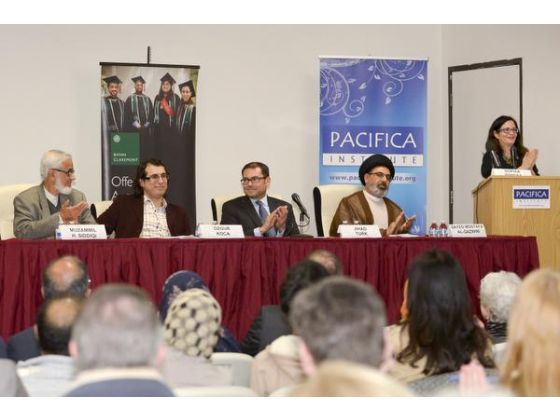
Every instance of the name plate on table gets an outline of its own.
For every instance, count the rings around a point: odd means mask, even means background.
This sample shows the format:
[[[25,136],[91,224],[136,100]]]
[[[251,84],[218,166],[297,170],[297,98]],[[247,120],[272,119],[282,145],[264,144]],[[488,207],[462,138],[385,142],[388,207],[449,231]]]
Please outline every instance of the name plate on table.
[[[493,168],[491,172],[492,177],[493,176],[532,176],[532,174],[530,170],[526,169],[519,169],[497,168]]]
[[[61,224],[56,231],[56,239],[71,240],[98,239],[107,239],[107,235],[106,230],[104,225],[98,224]]]
[[[244,238],[243,230],[241,225],[227,225],[205,224],[200,224],[198,227],[198,237],[203,238]]]
[[[366,237],[377,238],[381,238],[382,236],[379,227],[376,225],[370,225],[348,224],[340,224],[337,231],[340,235],[341,238],[362,238]]]
[[[450,224],[448,228],[449,236],[452,237],[486,237],[487,235],[485,230],[485,226],[482,224]]]

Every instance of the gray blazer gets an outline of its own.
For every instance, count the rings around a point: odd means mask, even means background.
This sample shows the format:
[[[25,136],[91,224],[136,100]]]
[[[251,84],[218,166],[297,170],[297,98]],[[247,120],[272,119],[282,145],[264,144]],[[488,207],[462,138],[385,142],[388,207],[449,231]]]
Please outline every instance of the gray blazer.
[[[56,229],[59,224],[59,213],[50,214],[48,202],[42,184],[23,191],[14,198],[14,233],[17,239],[39,239],[54,238]],[[81,201],[87,201],[85,195],[76,189],[72,189],[72,192],[68,195],[60,194],[59,199],[63,203],[69,199],[71,207]],[[89,208],[86,208],[79,218],[80,224],[96,224],[95,220],[91,214]]]

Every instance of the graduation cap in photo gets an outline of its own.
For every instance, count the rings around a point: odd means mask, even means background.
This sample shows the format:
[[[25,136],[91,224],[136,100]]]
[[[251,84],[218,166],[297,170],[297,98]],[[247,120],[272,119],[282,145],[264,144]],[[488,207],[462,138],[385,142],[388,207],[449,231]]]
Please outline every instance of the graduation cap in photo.
[[[178,86],[180,92],[183,87],[188,86],[191,92],[191,96],[194,97],[196,97],[196,95],[193,82],[192,80],[189,80],[179,85]]]
[[[116,76],[110,76],[103,79],[106,83],[108,85],[112,83],[122,84],[121,83],[123,82]]]
[[[176,82],[173,78],[169,73],[167,73],[160,79],[162,83],[166,81],[173,85],[173,84],[177,83]]]
[[[144,84],[146,83],[146,82],[143,78],[142,76],[137,76],[131,79],[134,83],[140,82]]]

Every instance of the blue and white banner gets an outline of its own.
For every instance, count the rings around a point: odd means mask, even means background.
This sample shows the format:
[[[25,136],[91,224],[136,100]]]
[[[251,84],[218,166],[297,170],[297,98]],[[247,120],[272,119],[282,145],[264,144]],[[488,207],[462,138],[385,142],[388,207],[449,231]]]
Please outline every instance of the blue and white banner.
[[[389,157],[395,165],[396,175],[390,187],[389,197],[400,205],[408,216],[417,215],[411,233],[419,234],[426,231],[426,160],[427,141],[426,134],[427,112],[427,60],[356,58],[323,58],[320,62],[320,184],[360,184],[358,173],[359,166],[369,155],[381,153]]]

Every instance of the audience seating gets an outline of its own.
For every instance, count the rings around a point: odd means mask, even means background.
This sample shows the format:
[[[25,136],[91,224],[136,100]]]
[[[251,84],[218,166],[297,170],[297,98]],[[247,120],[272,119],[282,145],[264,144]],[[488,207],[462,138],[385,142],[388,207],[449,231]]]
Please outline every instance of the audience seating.
[[[254,359],[249,355],[241,353],[220,352],[218,353],[212,353],[211,360],[212,364],[219,366],[226,366],[231,369],[233,378],[233,385],[237,386],[248,387],[250,386],[250,377],[251,367]]]
[[[335,184],[330,185],[320,185],[313,188],[313,198],[316,224],[318,237],[328,237],[329,233],[330,225],[337,209],[339,203],[341,199],[363,189],[362,185]]]
[[[14,238],[13,225],[14,213],[13,200],[19,193],[37,184],[13,184],[11,185],[6,185],[0,186],[0,238],[3,240]]]

